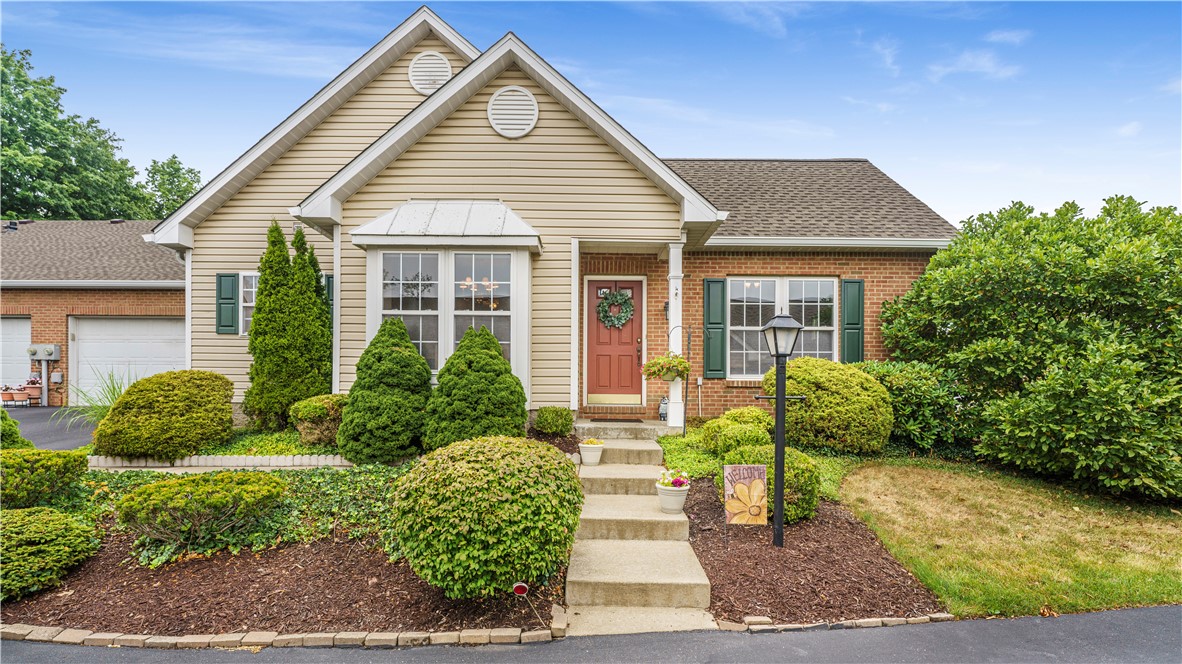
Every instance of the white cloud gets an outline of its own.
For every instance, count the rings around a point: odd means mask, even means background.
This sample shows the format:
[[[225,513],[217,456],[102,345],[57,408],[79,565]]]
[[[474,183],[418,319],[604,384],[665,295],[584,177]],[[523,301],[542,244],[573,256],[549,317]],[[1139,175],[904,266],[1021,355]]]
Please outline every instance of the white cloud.
[[[1139,121],[1132,121],[1121,126],[1116,129],[1116,134],[1121,137],[1126,138],[1130,138],[1139,135],[1143,127]]]
[[[992,51],[986,50],[965,50],[953,62],[928,65],[929,77],[933,82],[937,82],[949,75],[963,73],[976,73],[992,79],[1004,79],[1013,77],[1022,71],[1021,66],[1000,62]]]
[[[1020,45],[1029,39],[1033,33],[1029,30],[1006,29],[1008,30],[995,30],[987,34],[984,38],[985,41],[993,43],[1003,43],[1015,45]]]
[[[715,11],[725,20],[776,38],[784,38],[788,36],[786,20],[798,16],[809,7],[806,3],[730,2],[722,2],[711,5]]]
[[[897,55],[899,51],[899,43],[893,39],[885,38],[881,38],[870,45],[871,50],[881,58],[882,66],[890,72],[892,76],[899,76],[901,69],[896,61]]]
[[[1166,83],[1159,87],[1160,91],[1173,94],[1182,94],[1182,76]]]
[[[847,103],[859,106],[865,106],[876,110],[883,113],[890,112],[896,110],[897,106],[893,104],[885,102],[874,102],[849,96],[844,96],[840,98]]]

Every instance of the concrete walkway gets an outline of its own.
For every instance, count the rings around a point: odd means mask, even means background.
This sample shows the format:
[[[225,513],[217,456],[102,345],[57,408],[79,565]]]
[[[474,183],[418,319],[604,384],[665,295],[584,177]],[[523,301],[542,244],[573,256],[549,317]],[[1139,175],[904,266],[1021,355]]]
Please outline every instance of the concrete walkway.
[[[603,433],[638,437],[606,439],[600,465],[580,467],[580,477],[586,497],[567,574],[568,636],[716,629],[716,624],[707,610],[710,603],[710,582],[688,542],[688,520],[684,514],[666,514],[660,511],[654,483],[662,471],[663,451],[644,428],[613,427]]]
[[[0,647],[4,661],[38,664],[129,663],[226,664],[364,664],[384,662],[457,663],[515,662],[544,663],[587,662],[674,662],[690,664],[700,662],[906,662],[910,663],[1065,662],[1155,662],[1175,664],[1182,660],[1182,607],[1174,606],[1067,615],[1057,618],[1025,618],[1010,620],[973,620],[877,629],[761,634],[751,634],[720,631],[622,635],[571,638],[540,644],[413,648],[398,650],[287,648],[268,648],[259,652],[178,650],[166,651],[131,648],[95,648],[5,640]]]

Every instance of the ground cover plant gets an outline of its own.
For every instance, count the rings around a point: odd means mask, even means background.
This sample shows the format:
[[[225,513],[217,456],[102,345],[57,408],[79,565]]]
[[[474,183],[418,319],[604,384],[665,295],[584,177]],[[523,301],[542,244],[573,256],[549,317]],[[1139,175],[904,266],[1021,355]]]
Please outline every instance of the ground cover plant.
[[[807,398],[801,402],[788,402],[785,413],[785,428],[790,444],[806,448],[825,447],[837,452],[858,454],[877,453],[885,447],[893,426],[892,410],[888,393],[874,378],[850,365],[809,357],[800,357],[786,363],[786,395],[801,395]],[[764,395],[774,395],[776,391],[774,367],[764,376],[762,384]]]
[[[1166,499],[1182,498],[1182,217],[1174,208],[1146,208],[1130,197],[1112,197],[1095,217],[1086,216],[1071,202],[1050,214],[1038,214],[1021,203],[968,220],[948,248],[937,253],[909,292],[883,307],[883,338],[898,359],[922,361],[957,373],[965,394],[962,413],[980,439],[977,451],[989,458],[1022,469],[1077,482],[1111,493]]]
[[[213,372],[193,370],[182,370],[161,373],[135,381],[118,399],[94,432],[94,450],[100,455],[130,458],[149,457],[164,461],[176,460],[193,454],[204,445],[215,444],[229,440],[232,430],[232,383],[225,377]]]
[[[324,394],[294,403],[289,410],[289,420],[299,433],[301,442],[309,446],[335,446],[338,432],[343,417],[343,410],[349,398],[344,394]]]
[[[492,437],[458,442],[429,453],[397,483],[392,506],[394,533],[411,568],[420,578],[441,589],[448,598],[476,598],[508,593],[515,582],[543,583],[553,578],[568,561],[584,498],[574,464],[552,445],[520,438]]]
[[[1091,496],[1043,482],[968,464],[901,460],[866,464],[850,472],[841,489],[843,500],[877,533],[889,551],[960,616],[1051,614],[1182,602],[1182,586],[1178,582],[1178,561],[1182,559],[1182,518],[1174,510]]]
[[[60,585],[67,572],[93,554],[99,548],[99,540],[95,535],[94,527],[79,521],[64,513],[48,507],[34,507],[22,509],[5,509],[0,512],[0,558],[4,559],[0,571],[0,597],[7,601]]]
[[[87,469],[87,459],[85,455],[74,452],[43,450],[29,448],[0,450],[0,501],[6,509],[48,505],[59,496],[69,492]]]
[[[0,449],[11,449],[32,448],[34,444],[21,435],[18,421],[11,417],[6,410],[0,410]]]
[[[201,455],[226,456],[318,455],[334,455],[338,453],[335,441],[324,445],[308,445],[301,441],[300,434],[294,431],[272,432],[261,432],[249,430],[237,430],[228,442],[203,446],[194,454]]]
[[[350,390],[337,435],[337,444],[342,455],[353,463],[392,463],[409,457],[420,449],[429,398],[431,394],[431,374],[428,364],[412,343],[404,323],[399,317],[385,320],[357,363],[357,377]]]

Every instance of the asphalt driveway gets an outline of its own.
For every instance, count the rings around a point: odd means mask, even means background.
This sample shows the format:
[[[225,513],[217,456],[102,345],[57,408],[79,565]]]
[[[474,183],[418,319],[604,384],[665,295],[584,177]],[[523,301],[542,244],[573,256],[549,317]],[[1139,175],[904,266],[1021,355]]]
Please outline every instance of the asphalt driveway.
[[[84,423],[76,424],[68,428],[64,422],[51,420],[51,416],[60,409],[53,407],[35,407],[19,407],[6,409],[11,417],[19,421],[22,435],[33,443],[38,449],[63,450],[75,449],[91,442],[94,427]]]

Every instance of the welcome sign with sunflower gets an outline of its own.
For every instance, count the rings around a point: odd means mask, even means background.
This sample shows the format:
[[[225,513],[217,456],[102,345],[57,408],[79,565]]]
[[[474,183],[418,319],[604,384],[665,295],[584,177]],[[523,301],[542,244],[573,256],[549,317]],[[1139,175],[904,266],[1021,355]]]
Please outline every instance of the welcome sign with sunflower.
[[[727,524],[750,525],[767,525],[767,486],[766,482],[767,470],[766,465],[727,465],[723,467],[724,485],[724,499]]]

